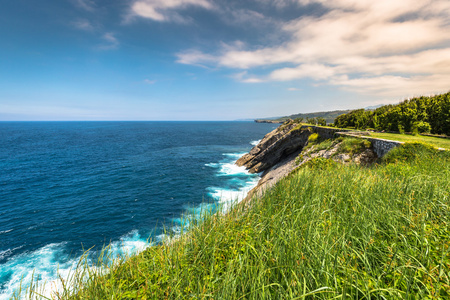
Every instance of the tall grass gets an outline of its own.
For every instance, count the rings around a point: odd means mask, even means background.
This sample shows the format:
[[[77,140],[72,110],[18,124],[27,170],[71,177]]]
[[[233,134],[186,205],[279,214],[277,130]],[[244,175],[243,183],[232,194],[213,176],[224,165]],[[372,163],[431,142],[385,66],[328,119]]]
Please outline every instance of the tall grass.
[[[227,214],[206,215],[203,222],[177,240],[153,247],[112,267],[107,274],[89,274],[89,280],[82,274],[90,268],[80,266],[74,288],[60,295],[61,299],[450,299],[450,188],[450,154],[419,145],[406,144],[393,150],[380,164],[367,168],[351,165],[342,165],[326,159],[314,159],[280,182],[262,197],[246,205],[237,206]]]

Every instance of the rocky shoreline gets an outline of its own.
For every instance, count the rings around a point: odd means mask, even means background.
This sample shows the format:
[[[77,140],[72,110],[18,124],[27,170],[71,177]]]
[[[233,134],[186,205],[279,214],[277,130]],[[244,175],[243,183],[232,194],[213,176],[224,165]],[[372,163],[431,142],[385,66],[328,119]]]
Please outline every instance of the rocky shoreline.
[[[328,150],[315,151],[314,147],[304,150],[308,144],[308,140],[312,133],[316,133],[323,139],[329,139],[341,134],[348,134],[341,132],[346,130],[298,124],[292,121],[287,121],[271,132],[265,135],[261,141],[247,153],[236,161],[236,165],[243,166],[251,173],[260,173],[261,177],[256,187],[251,190],[243,201],[246,202],[254,196],[261,196],[264,192],[304,163],[315,157],[331,158],[342,163],[347,163],[352,162],[360,164],[371,164],[378,158],[375,149],[367,149],[361,153],[352,156],[344,154],[335,155],[339,145],[338,143]],[[304,158],[301,160],[297,159],[301,154]]]

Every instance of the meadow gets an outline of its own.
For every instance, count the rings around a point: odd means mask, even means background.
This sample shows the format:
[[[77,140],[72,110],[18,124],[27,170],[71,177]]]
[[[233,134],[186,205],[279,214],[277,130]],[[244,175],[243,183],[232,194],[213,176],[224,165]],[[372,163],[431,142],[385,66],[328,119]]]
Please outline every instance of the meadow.
[[[370,132],[371,137],[397,141],[404,142],[417,142],[426,143],[434,146],[438,148],[450,149],[450,139],[436,137],[419,135],[404,134],[390,133],[374,132]]]

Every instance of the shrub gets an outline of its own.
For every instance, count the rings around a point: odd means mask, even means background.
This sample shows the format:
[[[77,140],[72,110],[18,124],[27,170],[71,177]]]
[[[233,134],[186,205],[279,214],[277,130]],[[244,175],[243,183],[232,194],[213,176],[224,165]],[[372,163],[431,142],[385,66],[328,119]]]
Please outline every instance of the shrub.
[[[410,161],[422,156],[435,152],[433,146],[424,143],[414,142],[411,143],[407,142],[391,150],[383,157],[383,161],[387,163],[391,163],[401,161]]]
[[[338,164],[333,160],[321,157],[316,157],[312,159],[304,164],[304,167],[309,167],[318,170],[329,170]]]
[[[319,137],[320,136],[316,133],[311,134],[308,138],[308,142],[311,143],[316,143],[318,141]]]
[[[412,128],[413,133],[429,133],[431,130],[431,125],[427,122],[421,121],[417,121],[419,122],[414,122]]]
[[[351,155],[363,152],[363,151],[372,147],[372,145],[370,141],[366,139],[350,138],[344,138],[342,142],[339,146],[337,151],[336,154],[343,153],[347,153]]]
[[[306,119],[306,123],[313,125],[316,125],[317,123],[317,119],[313,117],[314,118],[308,118]]]
[[[321,126],[326,126],[326,119],[322,117],[318,117],[316,120],[318,125]]]

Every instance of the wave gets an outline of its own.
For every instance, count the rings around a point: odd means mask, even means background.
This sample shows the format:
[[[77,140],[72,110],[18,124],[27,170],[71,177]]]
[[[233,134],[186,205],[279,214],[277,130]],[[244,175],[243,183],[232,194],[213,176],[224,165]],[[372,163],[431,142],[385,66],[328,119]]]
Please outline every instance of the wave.
[[[251,145],[253,146],[257,146],[259,144],[261,140],[258,140],[250,142]]]
[[[208,187],[206,191],[211,198],[216,201],[212,203],[206,203],[193,207],[188,208],[187,213],[189,217],[183,216],[173,220],[174,224],[167,233],[156,235],[151,242],[144,238],[137,230],[133,231],[110,244],[106,249],[108,257],[126,256],[136,254],[155,243],[164,243],[180,236],[189,226],[189,220],[200,218],[205,211],[214,212],[219,208],[223,211],[228,211],[231,206],[245,198],[247,194],[257,183],[259,179],[259,175],[248,173],[244,167],[235,166],[235,161],[245,153],[223,153],[223,161],[206,164],[206,166],[216,169],[216,176],[222,177],[220,185]],[[11,253],[15,249],[0,252],[0,260],[6,257],[6,262],[0,267],[0,278],[3,283],[0,287],[0,300],[10,299],[20,286],[25,287],[29,286],[33,280],[33,274],[38,274],[40,284],[38,290],[45,296],[51,298],[52,294],[62,288],[59,278],[65,279],[72,275],[82,256],[71,257],[65,243],[50,244],[32,252],[27,252],[11,257]],[[86,255],[94,259],[88,261],[89,265],[94,264],[96,253]]]
[[[234,159],[234,162],[245,154],[247,153],[245,152],[241,152],[243,153],[225,153],[221,154],[232,159]]]
[[[236,160],[242,156],[244,154],[240,153],[224,153],[222,154],[228,158],[223,161],[218,163],[208,163],[204,165],[206,166],[219,169],[219,170],[216,175],[217,176],[239,176],[237,175],[244,176],[248,176],[249,174],[244,166],[238,166],[235,164]]]
[[[209,196],[219,202],[223,210],[225,211],[229,210],[231,206],[239,202],[245,198],[249,191],[257,185],[260,177],[255,174],[250,174],[245,167],[240,167],[235,164],[236,160],[241,157],[244,153],[223,153],[228,159],[219,163],[207,164],[207,166],[218,168],[216,176],[226,176],[226,180],[224,182],[222,187],[211,187],[207,188]]]
[[[1,261],[8,258],[8,257],[12,255],[15,250],[19,250],[19,249],[23,248],[23,245],[12,249],[8,249],[3,251],[0,251],[0,261]]]
[[[39,280],[38,289],[39,293],[46,297],[51,298],[55,291],[62,290],[61,282],[58,278],[67,279],[74,271],[83,256],[74,257],[70,257],[65,248],[66,243],[57,243],[47,245],[37,250],[30,252],[26,252],[13,257],[0,266],[0,277],[4,283],[1,289],[0,296],[0,300],[10,299],[21,286],[23,290],[38,279]],[[138,231],[134,231],[122,237],[117,241],[110,244],[105,250],[105,257],[117,258],[132,255],[141,252],[150,245],[148,241],[142,238]],[[92,257],[96,257],[99,253],[93,251],[87,254],[89,265],[94,265]],[[0,257],[6,253],[9,250],[0,253]]]
[[[13,231],[13,229],[9,229],[11,230],[0,231],[0,234],[3,234]]]
[[[245,183],[245,185],[238,189],[234,188],[227,188],[213,187],[209,188],[209,195],[218,201],[222,207],[222,210],[227,211],[234,205],[241,201],[247,196],[248,192],[256,186],[259,180],[259,177],[255,177],[253,178],[249,178]]]

